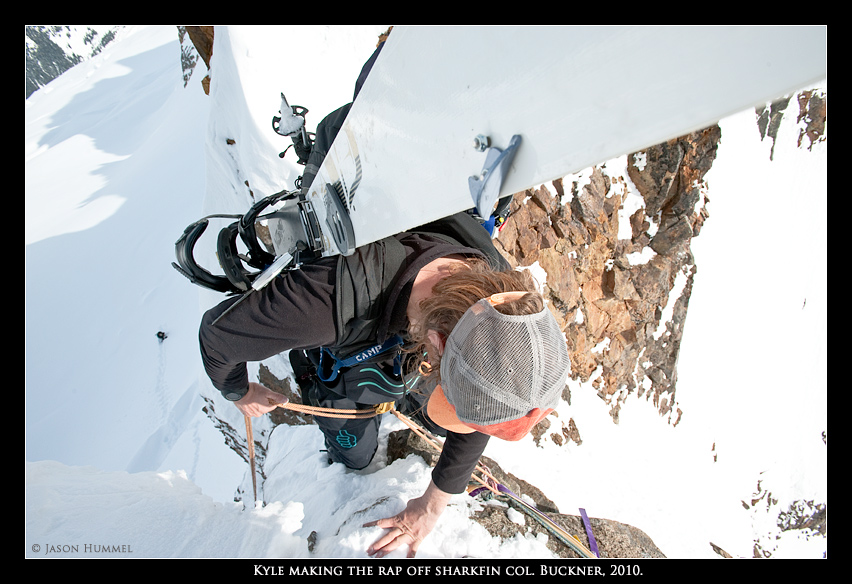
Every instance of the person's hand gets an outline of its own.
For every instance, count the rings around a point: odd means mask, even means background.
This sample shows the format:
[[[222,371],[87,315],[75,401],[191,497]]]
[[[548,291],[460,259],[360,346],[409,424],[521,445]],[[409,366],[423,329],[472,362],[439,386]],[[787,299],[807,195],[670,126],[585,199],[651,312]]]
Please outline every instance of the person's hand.
[[[233,403],[244,415],[251,417],[259,417],[274,409],[279,405],[289,402],[288,397],[272,391],[264,386],[257,383],[250,382],[248,392],[239,400]]]
[[[404,510],[396,516],[366,523],[362,527],[376,526],[389,529],[385,534],[368,548],[367,554],[377,558],[381,558],[402,545],[408,545],[408,557],[413,558],[424,538],[430,533],[447,504],[452,495],[441,491],[431,482],[423,496],[410,500]]]

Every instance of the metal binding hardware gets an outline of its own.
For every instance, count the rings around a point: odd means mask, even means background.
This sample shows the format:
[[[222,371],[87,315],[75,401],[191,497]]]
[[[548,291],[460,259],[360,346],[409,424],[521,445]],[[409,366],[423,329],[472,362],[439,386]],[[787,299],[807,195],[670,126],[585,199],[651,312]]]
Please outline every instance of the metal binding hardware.
[[[489,138],[479,135],[475,141],[476,150],[486,151],[486,159],[479,175],[471,176],[468,181],[471,196],[478,212],[481,217],[487,218],[492,215],[493,207],[499,197],[500,188],[518,148],[521,142],[521,135],[513,135],[508,146],[503,150],[493,147],[482,148],[491,142]]]

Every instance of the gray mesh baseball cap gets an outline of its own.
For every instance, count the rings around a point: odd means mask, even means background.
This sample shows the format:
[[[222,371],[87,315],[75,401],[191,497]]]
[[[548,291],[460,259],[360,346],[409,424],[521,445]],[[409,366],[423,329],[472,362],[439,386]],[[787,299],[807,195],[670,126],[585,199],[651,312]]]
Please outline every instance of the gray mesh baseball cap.
[[[447,400],[455,409],[455,413],[460,421],[478,426],[490,426],[524,417],[534,409],[548,410],[556,407],[570,372],[570,364],[566,342],[556,320],[547,307],[537,314],[513,316],[503,314],[494,308],[490,299],[482,299],[465,312],[447,339],[441,361],[441,384]]]

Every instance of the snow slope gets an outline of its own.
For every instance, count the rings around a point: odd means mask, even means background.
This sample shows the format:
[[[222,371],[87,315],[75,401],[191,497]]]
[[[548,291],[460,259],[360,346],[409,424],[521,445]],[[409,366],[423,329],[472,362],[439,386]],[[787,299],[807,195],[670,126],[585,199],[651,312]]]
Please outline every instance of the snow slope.
[[[230,450],[201,407],[210,399],[218,416],[245,435],[237,410],[217,396],[201,371],[196,336],[200,313],[220,298],[192,286],[171,268],[174,242],[187,224],[210,212],[242,212],[250,200],[247,189],[263,196],[290,184],[301,168],[277,155],[287,144],[268,126],[283,90],[291,104],[309,106],[308,129],[351,98],[353,84],[384,26],[279,28],[243,27],[217,28],[210,96],[200,90],[201,71],[183,88],[176,28],[171,26],[127,27],[101,54],[68,71],[25,101],[25,381],[26,557],[327,557],[360,558],[382,530],[360,528],[364,522],[395,513],[428,485],[429,469],[415,457],[385,466],[380,455],[366,471],[350,472],[324,463],[320,433],[312,427],[270,427],[267,420],[255,420],[255,438],[268,441],[262,497],[267,504],[247,509],[232,500],[236,489],[252,489],[246,463]],[[628,399],[616,426],[591,387],[572,387],[572,406],[562,405],[559,415],[574,418],[583,438],[582,446],[492,442],[485,454],[540,488],[566,513],[587,512],[642,528],[670,558],[714,558],[711,541],[736,557],[751,557],[757,539],[777,557],[823,557],[827,539],[803,531],[778,533],[777,514],[796,501],[827,501],[826,223],[826,145],[797,149],[794,103],[779,130],[772,163],[750,110],[723,121],[720,153],[707,178],[711,216],[693,246],[698,269],[680,356],[677,404],[685,413],[675,428],[642,399]],[[459,494],[420,549],[420,558],[548,558],[543,542],[530,537],[500,543],[466,518],[475,502]],[[332,73],[304,62],[305,46],[336,62]],[[286,358],[267,360],[274,373],[287,374]],[[315,555],[308,554],[306,539],[316,531]],[[400,425],[392,418],[381,427],[385,434]],[[629,163],[625,157],[608,163],[608,169]]]

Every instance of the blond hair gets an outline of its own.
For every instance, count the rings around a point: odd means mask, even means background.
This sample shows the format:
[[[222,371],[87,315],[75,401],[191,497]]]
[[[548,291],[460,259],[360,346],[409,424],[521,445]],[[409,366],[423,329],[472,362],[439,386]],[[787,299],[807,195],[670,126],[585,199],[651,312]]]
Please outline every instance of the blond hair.
[[[494,294],[517,291],[528,292],[517,299],[496,305],[495,309],[505,314],[513,315],[536,314],[544,308],[544,300],[535,281],[528,271],[507,270],[503,271],[494,270],[487,262],[479,259],[470,259],[452,266],[450,274],[437,282],[432,289],[432,294],[419,303],[420,317],[408,328],[412,344],[408,352],[414,355],[414,365],[423,376],[434,377],[436,383],[440,383],[440,365],[441,355],[428,339],[428,331],[433,330],[446,340],[461,317],[473,304]]]

